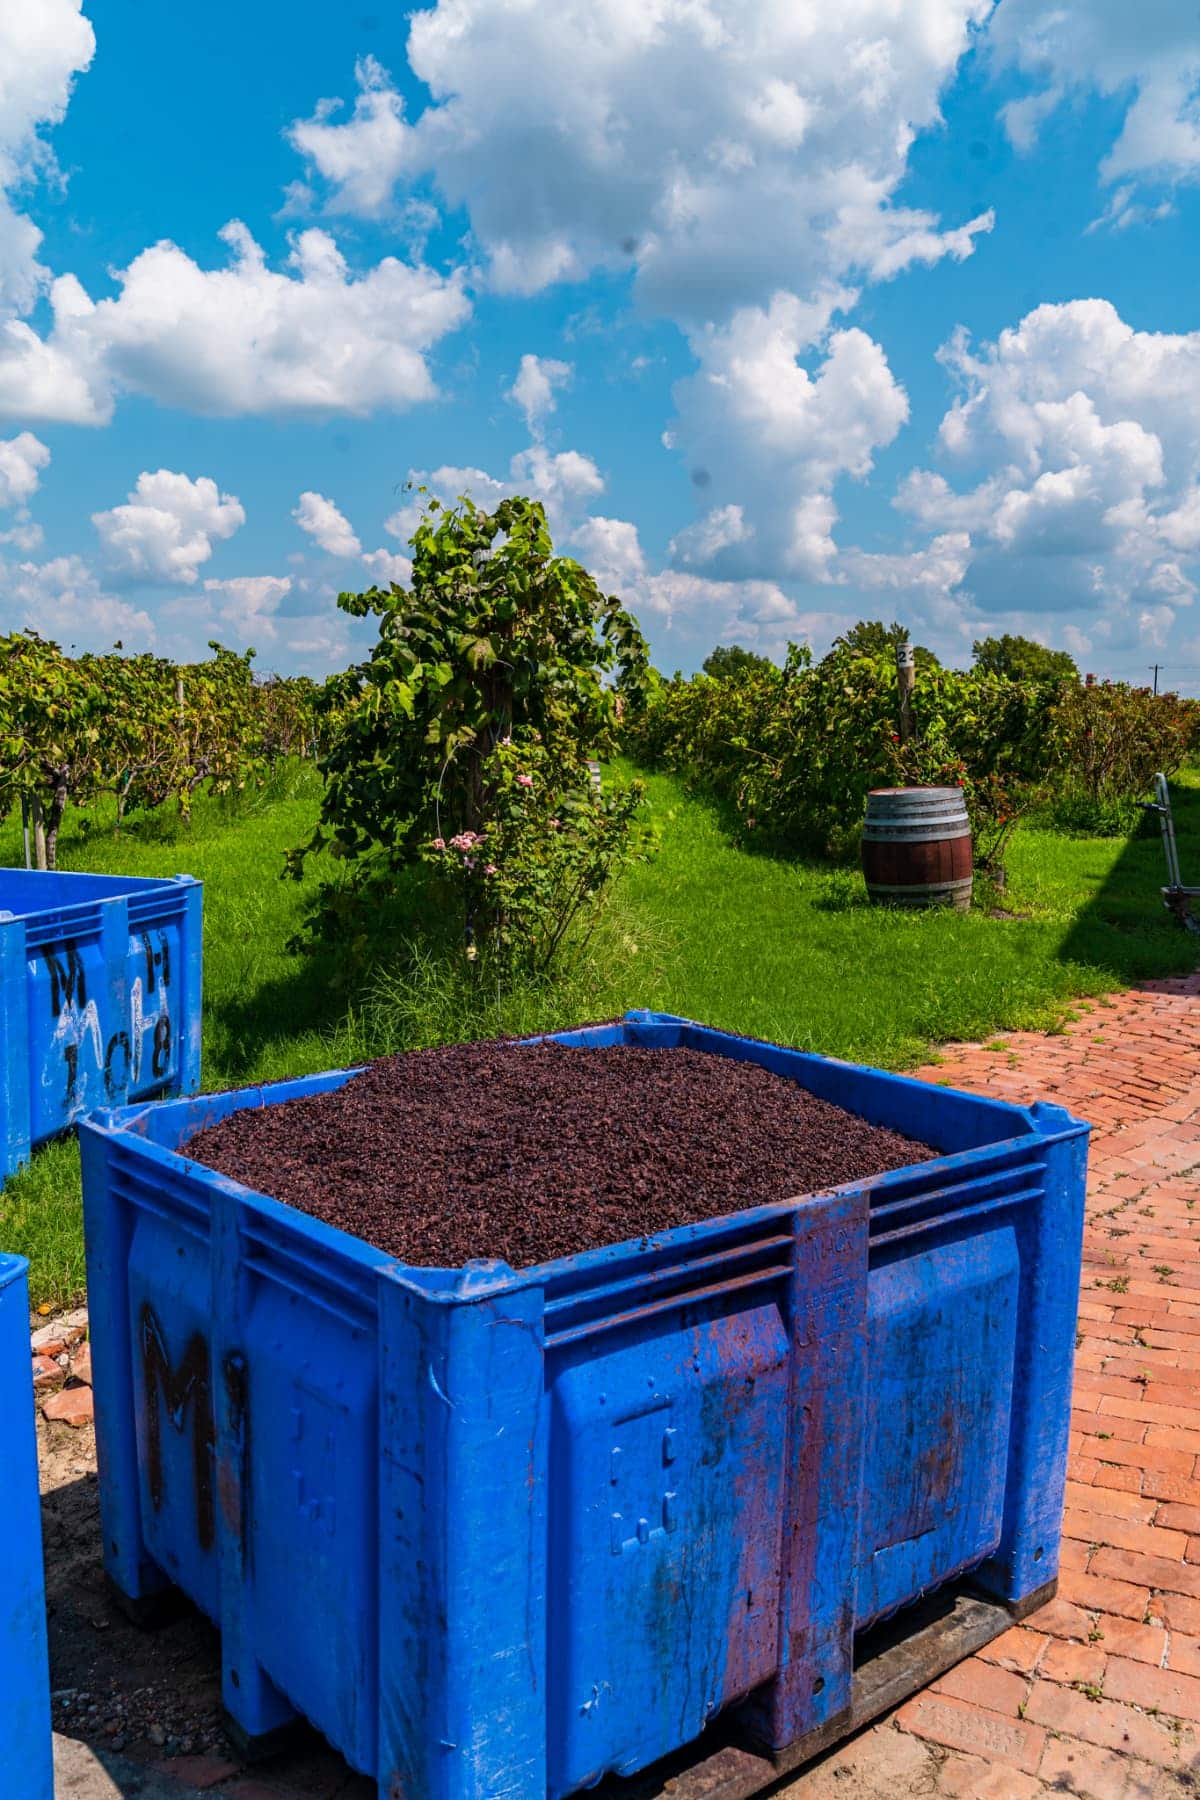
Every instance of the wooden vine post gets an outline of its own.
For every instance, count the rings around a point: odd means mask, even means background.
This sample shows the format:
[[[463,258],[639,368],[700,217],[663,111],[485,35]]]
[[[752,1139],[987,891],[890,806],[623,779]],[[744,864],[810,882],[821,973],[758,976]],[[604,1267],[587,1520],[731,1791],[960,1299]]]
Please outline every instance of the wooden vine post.
[[[40,871],[46,871],[48,867],[47,854],[47,842],[42,801],[39,795],[34,794],[30,802],[34,836],[35,867]]]
[[[912,704],[912,696],[915,680],[915,664],[914,649],[911,643],[906,641],[897,645],[896,654],[899,707],[899,735],[902,742],[908,742],[912,736],[914,727]]]

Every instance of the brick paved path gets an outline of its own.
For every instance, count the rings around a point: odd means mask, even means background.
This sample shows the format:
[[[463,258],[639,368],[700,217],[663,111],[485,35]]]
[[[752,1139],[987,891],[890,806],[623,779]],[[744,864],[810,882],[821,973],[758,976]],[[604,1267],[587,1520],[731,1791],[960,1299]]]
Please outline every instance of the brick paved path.
[[[921,1076],[1008,1099],[1054,1099],[1093,1123],[1064,1545],[1058,1598],[819,1768],[787,1787],[789,1800],[912,1793],[1003,1800],[1067,1793],[1099,1800],[1163,1800],[1200,1795],[1200,1256],[1200,980],[1200,974],[1091,1004],[1061,1035],[1010,1034],[993,1046],[954,1046]]]

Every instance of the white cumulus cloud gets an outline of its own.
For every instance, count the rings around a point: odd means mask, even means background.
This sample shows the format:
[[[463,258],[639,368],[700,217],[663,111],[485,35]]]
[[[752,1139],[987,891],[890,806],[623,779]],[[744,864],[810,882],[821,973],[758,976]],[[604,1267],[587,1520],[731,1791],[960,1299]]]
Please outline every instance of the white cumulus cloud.
[[[384,585],[394,582],[403,586],[411,580],[412,566],[409,557],[384,547],[364,552],[360,536],[334,502],[319,493],[308,491],[302,494],[292,516],[298,524],[326,554],[339,560],[359,560],[375,584]],[[404,511],[398,512],[385,522],[385,528],[390,534],[408,539],[418,514],[414,509],[410,523]]]
[[[567,362],[528,353],[522,356],[517,377],[507,395],[522,411],[531,435],[539,435],[546,417],[556,409],[556,392],[571,381],[574,366]]]
[[[510,473],[512,486],[544,502],[551,527],[561,529],[568,519],[590,500],[604,492],[604,480],[594,461],[582,453],[572,450],[554,453],[537,443],[511,458]]]
[[[582,0],[441,0],[411,15],[408,64],[434,98],[410,120],[396,86],[373,58],[358,63],[358,97],[347,117],[329,100],[290,134],[328,190],[330,206],[377,217],[393,194],[430,179],[448,205],[466,207],[494,287],[523,294],[600,269],[635,269],[641,297],[654,310],[687,322],[722,316],[783,286],[807,296],[832,279],[893,274],[911,262],[967,255],[989,215],[942,229],[935,215],[896,202],[913,136],[940,123],[939,98],[992,0],[927,0],[904,8],[892,0],[858,0],[850,7],[797,6],[794,0]]]
[[[42,528],[31,520],[27,503],[38,488],[41,473],[50,463],[50,450],[30,432],[23,432],[9,440],[0,439],[0,509],[13,509],[13,522],[0,532],[0,545],[9,545],[20,551],[31,552],[41,545],[43,538]]]
[[[655,569],[648,564],[634,522],[605,516],[591,516],[575,530],[571,547],[604,591],[616,593],[640,618],[654,623],[655,652],[659,660],[673,659],[682,667],[695,668],[718,642],[736,642],[778,660],[790,642],[825,644],[846,622],[838,612],[804,609],[778,582],[762,579],[719,579],[671,568]]]
[[[678,533],[670,542],[669,548],[672,558],[686,566],[706,566],[723,550],[746,541],[753,533],[753,527],[747,524],[742,505],[732,503],[713,509],[697,522]]]
[[[1136,6],[1125,0],[1003,0],[991,18],[987,39],[1001,64],[1014,66],[1030,78],[1031,90],[1004,108],[1008,133],[1020,150],[1032,148],[1043,120],[1060,104],[1091,89],[1125,106],[1120,132],[1100,167],[1104,182],[1131,184],[1117,190],[1105,218],[1118,225],[1162,215],[1163,205],[1148,208],[1133,200],[1136,183],[1174,183],[1200,179],[1200,12],[1176,0],[1147,0]]]
[[[252,647],[260,653],[259,672],[307,672],[320,676],[366,651],[374,633],[360,622],[347,619],[335,606],[339,583],[299,573],[280,575],[270,573],[206,579],[202,586],[160,604],[155,611],[162,651],[180,660],[205,660],[207,642],[214,637],[237,651]]]
[[[209,599],[216,628],[233,628],[242,644],[256,637],[263,641],[273,641],[277,635],[275,616],[283,599],[292,590],[291,576],[259,575],[204,580],[204,595]]]
[[[157,637],[154,622],[146,611],[105,590],[93,570],[79,556],[68,555],[41,562],[0,563],[0,630],[33,629],[65,646],[82,650],[103,651],[119,639],[130,651],[152,648]]]
[[[410,134],[404,119],[403,103],[377,59],[369,55],[356,61],[355,74],[358,91],[350,118],[339,121],[340,101],[321,100],[312,119],[294,122],[287,135],[294,148],[318,167],[335,191],[335,205],[364,217],[378,216],[391,209],[396,181],[404,167]]]
[[[423,487],[444,505],[451,506],[464,494],[485,511],[493,510],[502,499],[519,494],[541,501],[546,510],[548,524],[556,541],[570,532],[587,511],[588,503],[604,492],[604,478],[592,459],[574,449],[555,453],[538,442],[511,457],[507,480],[475,467],[444,465],[432,471],[410,469],[407,482],[414,488]],[[390,534],[408,541],[421,513],[422,497],[416,495],[384,523]]]
[[[961,391],[940,423],[941,469],[912,470],[899,487],[895,503],[914,523],[935,533],[929,545],[908,555],[845,554],[839,565],[844,579],[945,600],[944,623],[955,609],[968,636],[970,619],[1013,630],[1045,627],[1049,617],[1070,624],[1078,642],[1116,652],[1161,645],[1179,609],[1192,604],[1200,572],[1200,333],[1137,332],[1104,300],[1042,305],[978,350],[961,331],[940,353]]]
[[[822,316],[790,295],[778,294],[768,308],[743,308],[725,328],[712,327],[692,337],[700,368],[675,386],[678,415],[666,441],[687,455],[694,481],[717,503],[706,521],[676,536],[680,560],[696,565],[708,561],[719,574],[771,578],[789,575],[825,580],[836,551],[832,532],[838,516],[832,490],[842,477],[863,478],[872,469],[875,452],[893,440],[908,417],[908,402],[879,345],[859,328],[832,331],[817,354],[811,347]],[[815,373],[801,359],[807,353]]]
[[[0,418],[28,418],[49,422],[97,425],[108,422],[113,408],[111,382],[102,365],[101,348],[92,336],[93,304],[75,276],[64,275],[51,282],[48,295],[53,324],[48,334],[41,335],[22,319],[0,319]]]
[[[12,439],[0,441],[0,508],[24,508],[37,489],[41,473],[50,463],[50,450],[31,433],[23,432]]]
[[[362,554],[361,542],[347,519],[333,501],[315,491],[306,491],[301,494],[292,515],[302,531],[314,539],[318,546],[331,556],[342,559],[357,558]]]
[[[141,472],[126,504],[91,515],[112,569],[134,580],[167,581],[191,585],[197,581],[199,567],[211,557],[214,539],[228,539],[245,521],[245,512],[238,498],[221,492],[209,476],[193,479],[182,473],[162,469]]]
[[[412,562],[407,556],[384,548],[364,553],[362,560],[375,582],[381,586],[394,583],[406,587],[412,579]]]
[[[437,393],[426,356],[436,343],[470,316],[460,271],[447,275],[388,256],[362,273],[353,272],[332,236],[315,226],[296,235],[284,269],[273,268],[245,225],[234,220],[220,232],[231,253],[227,266],[207,270],[167,239],[143,251],[118,275],[119,295],[94,303],[74,276],[61,276],[50,288],[53,328],[43,337],[19,320],[0,330],[0,414],[90,424],[107,422],[120,392],[145,394],[164,405],[220,416],[266,413],[367,413],[378,408],[401,409],[432,398]]]
[[[11,197],[34,179],[59,179],[51,150],[39,132],[63,119],[75,76],[89,66],[95,37],[78,0],[4,0],[0,7],[0,418],[94,425],[108,423],[122,394],[142,394],[164,405],[217,416],[271,413],[324,414],[406,408],[436,395],[428,358],[433,347],[471,314],[462,269],[443,274],[422,263],[420,244],[434,219],[428,204],[413,201],[402,220],[413,254],[354,270],[329,232],[314,226],[297,232],[282,267],[272,264],[244,224],[234,219],[220,232],[229,252],[225,266],[204,267],[167,238],[148,247],[113,275],[120,291],[97,302],[70,271],[54,277],[38,260],[42,233]],[[50,326],[33,325],[28,317],[44,294]]]
[[[60,121],[65,114],[75,76],[88,67],[95,49],[94,33],[77,0],[5,0],[0,7],[0,312],[26,313],[32,306],[47,274],[37,261],[42,234],[32,221],[14,208],[10,196],[14,188],[38,177],[55,178],[57,172],[51,152],[39,131]]]

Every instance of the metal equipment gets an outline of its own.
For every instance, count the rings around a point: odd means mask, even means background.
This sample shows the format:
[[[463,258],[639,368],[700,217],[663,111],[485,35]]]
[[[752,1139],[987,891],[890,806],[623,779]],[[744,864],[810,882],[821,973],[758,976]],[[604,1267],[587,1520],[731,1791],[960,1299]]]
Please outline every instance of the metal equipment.
[[[1155,801],[1140,803],[1145,811],[1156,813],[1159,818],[1167,867],[1168,883],[1161,890],[1164,905],[1183,927],[1192,933],[1200,933],[1200,923],[1193,914],[1191,902],[1200,897],[1200,887],[1185,886],[1182,882],[1174,824],[1167,779],[1164,773],[1160,772],[1154,776]]]

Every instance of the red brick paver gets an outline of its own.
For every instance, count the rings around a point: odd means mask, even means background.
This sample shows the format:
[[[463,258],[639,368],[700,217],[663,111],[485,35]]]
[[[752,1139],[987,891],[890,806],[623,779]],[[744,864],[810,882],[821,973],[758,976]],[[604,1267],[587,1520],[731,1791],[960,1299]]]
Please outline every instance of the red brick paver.
[[[1092,1124],[1073,1422],[1059,1597],[860,1738],[854,1751],[855,1794],[1046,1796],[1066,1793],[1094,1800],[1173,1800],[1200,1794],[1200,1246],[1200,974],[1083,1005],[1061,1034],[1014,1033],[985,1045],[952,1046],[921,1078],[1021,1103],[1036,1098],[1057,1102]],[[917,1779],[896,1744],[915,1734],[929,1747],[930,1760]],[[789,1800],[825,1795],[825,1774],[816,1768],[787,1788]]]
[[[64,1423],[74,1428],[80,1428],[94,1420],[93,1390],[87,1386],[64,1389],[53,1395],[42,1404],[42,1412],[47,1421]]]

